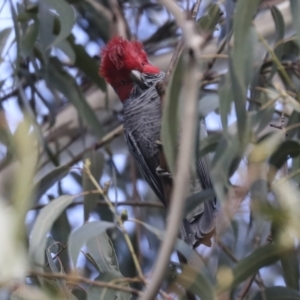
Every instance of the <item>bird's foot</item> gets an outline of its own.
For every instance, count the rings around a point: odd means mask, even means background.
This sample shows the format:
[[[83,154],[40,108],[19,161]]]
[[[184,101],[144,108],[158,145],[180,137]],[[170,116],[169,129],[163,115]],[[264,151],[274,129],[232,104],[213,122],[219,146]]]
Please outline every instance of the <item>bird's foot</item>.
[[[164,177],[171,178],[171,173],[166,171],[162,168],[159,166],[156,168],[156,174],[160,177]]]

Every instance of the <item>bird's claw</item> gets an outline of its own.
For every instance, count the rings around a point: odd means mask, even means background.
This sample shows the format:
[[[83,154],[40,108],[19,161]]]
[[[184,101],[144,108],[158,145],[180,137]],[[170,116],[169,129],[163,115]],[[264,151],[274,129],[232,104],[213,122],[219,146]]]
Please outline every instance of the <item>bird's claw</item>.
[[[156,174],[160,177],[166,177],[171,178],[171,173],[170,173],[166,171],[162,168],[159,166],[156,168]]]

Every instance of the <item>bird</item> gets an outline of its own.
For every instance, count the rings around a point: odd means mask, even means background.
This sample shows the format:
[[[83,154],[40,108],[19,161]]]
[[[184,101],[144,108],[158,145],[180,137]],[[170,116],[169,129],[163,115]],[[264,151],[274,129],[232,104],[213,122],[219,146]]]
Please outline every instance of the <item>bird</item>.
[[[130,41],[119,36],[115,36],[101,49],[100,54],[101,59],[99,73],[114,90],[118,96],[123,105],[123,125],[125,138],[129,151],[136,161],[137,165],[145,179],[160,201],[166,206],[168,205],[168,200],[165,194],[162,178],[158,170],[160,166],[160,147],[158,143],[160,137],[162,114],[162,107],[161,98],[156,89],[156,85],[164,80],[166,74],[150,62],[141,42],[136,40]],[[201,244],[211,247],[211,238],[215,230],[216,208],[216,199],[214,198],[199,205],[186,216],[183,220],[180,231],[182,239],[194,248],[198,247]],[[212,185],[210,177],[207,157],[203,157],[197,161],[197,165],[198,181],[201,189],[212,189]]]

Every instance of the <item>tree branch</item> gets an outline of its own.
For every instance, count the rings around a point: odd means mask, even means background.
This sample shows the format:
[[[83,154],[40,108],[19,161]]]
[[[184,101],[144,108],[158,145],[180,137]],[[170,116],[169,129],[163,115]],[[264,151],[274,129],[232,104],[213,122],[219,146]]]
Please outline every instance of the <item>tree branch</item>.
[[[185,19],[183,13],[173,1],[163,0],[159,0],[174,16],[177,23],[183,31],[184,39],[188,49],[188,62],[184,78],[183,90],[185,95],[186,103],[183,114],[182,133],[181,133],[178,157],[178,164],[174,182],[174,187],[171,199],[172,204],[169,211],[169,215],[166,232],[166,238],[161,246],[158,257],[155,264],[150,284],[146,288],[145,293],[141,296],[140,300],[150,300],[154,299],[164,277],[165,271],[169,261],[179,229],[179,226],[181,222],[184,203],[184,198],[188,191],[190,176],[189,168],[190,164],[190,158],[192,155],[196,122],[197,106],[198,72],[197,61],[200,55],[200,50],[205,40],[194,33],[194,24],[190,21]]]
[[[90,279],[80,276],[76,275],[72,275],[60,273],[47,273],[35,271],[30,271],[29,275],[27,276],[37,276],[50,279],[63,279],[70,283],[75,283],[79,282],[99,287],[102,287],[115,290],[132,293],[136,295],[140,295],[142,293],[134,288],[130,288],[116,284],[108,282],[94,281]]]

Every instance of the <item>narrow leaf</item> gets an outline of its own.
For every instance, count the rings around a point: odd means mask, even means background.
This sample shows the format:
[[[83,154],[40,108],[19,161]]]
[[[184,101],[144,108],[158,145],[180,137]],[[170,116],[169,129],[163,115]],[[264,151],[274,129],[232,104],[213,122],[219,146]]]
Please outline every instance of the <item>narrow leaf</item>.
[[[29,253],[32,264],[34,268],[38,270],[42,270],[44,265],[45,259],[45,248],[47,240],[46,236],[50,230],[54,222],[65,209],[73,202],[74,196],[64,195],[52,201],[46,206],[41,210],[34,224],[31,234],[29,249]]]
[[[187,265],[183,265],[182,272],[176,276],[176,285],[177,283],[181,285],[187,290],[198,296],[203,300],[208,300],[215,299],[215,290],[213,284],[208,280],[206,276],[202,274],[198,269],[198,271],[193,268],[193,267]]]
[[[300,13],[300,4],[299,0],[290,0],[290,5],[292,17],[293,25],[296,32],[296,35],[298,40],[298,44],[300,44],[300,21],[299,17]]]
[[[86,101],[84,95],[78,86],[74,78],[62,68],[60,62],[56,58],[52,58],[47,75],[47,83],[52,87],[61,92],[76,108],[79,114],[82,118],[93,130],[96,135],[100,138],[102,135],[102,127],[95,114],[93,110],[90,106]]]
[[[257,249],[244,259],[240,260],[236,267],[235,267],[233,271],[234,273],[234,277],[233,286],[236,286],[245,280],[249,277],[255,274],[260,268],[273,264],[279,260],[282,253],[285,251],[277,246],[279,245],[272,244],[270,245],[263,246]]]
[[[275,286],[273,287],[268,287],[256,293],[256,295],[250,300],[300,300],[300,296],[298,292],[295,290],[287,287],[279,286]]]
[[[30,25],[29,25],[21,41],[21,51],[24,56],[29,56],[32,51],[36,40],[38,35],[39,29],[39,22],[40,21],[36,20]]]
[[[56,168],[51,171],[39,180],[36,182],[35,187],[36,193],[35,197],[38,201],[47,191],[49,189],[57,182],[59,181],[67,175],[69,171],[70,167],[69,165],[64,165]]]
[[[69,245],[68,249],[69,255],[72,261],[74,266],[76,266],[77,260],[81,247],[92,238],[93,238],[99,235],[109,228],[111,228],[115,226],[115,224],[113,223],[102,221],[94,221],[96,222],[92,222],[86,223],[82,226],[70,234],[69,239],[68,245]]]
[[[75,15],[75,13],[72,7],[64,0],[42,0],[42,2],[51,10],[55,10],[58,15],[60,23],[60,31],[58,35],[47,47],[49,48],[53,46],[57,45],[67,38],[71,31],[74,25],[76,20]]]
[[[181,56],[177,63],[176,67],[169,84],[168,85],[164,101],[163,113],[162,122],[161,137],[168,165],[173,175],[175,171],[176,159],[176,151],[178,144],[178,134],[179,130],[178,126],[179,122],[179,115],[178,117],[179,110],[179,106],[180,92],[182,84],[183,64],[183,60]]]
[[[120,272],[117,257],[111,241],[105,231],[103,233],[89,240],[86,245],[89,253],[93,259],[101,273],[106,272],[119,273],[121,278],[123,276]]]
[[[0,58],[2,57],[2,53],[4,48],[6,45],[7,40],[12,31],[12,28],[7,28],[3,29],[0,33]]]
[[[100,77],[98,73],[98,69],[99,67],[94,59],[88,54],[83,46],[75,44],[75,40],[74,35],[70,35],[67,40],[74,51],[75,53],[76,58],[74,63],[76,67],[77,67],[97,85],[102,91],[106,91],[106,85],[105,80],[101,77]]]
[[[76,56],[75,52],[68,41],[69,40],[65,40],[63,41],[62,41],[58,44],[55,46],[58,48],[62,51],[67,55],[69,59],[71,64],[74,64],[76,60]]]
[[[283,17],[280,11],[276,6],[272,6],[271,9],[271,13],[275,24],[276,32],[276,41],[282,40],[284,37],[285,29],[285,25]]]

